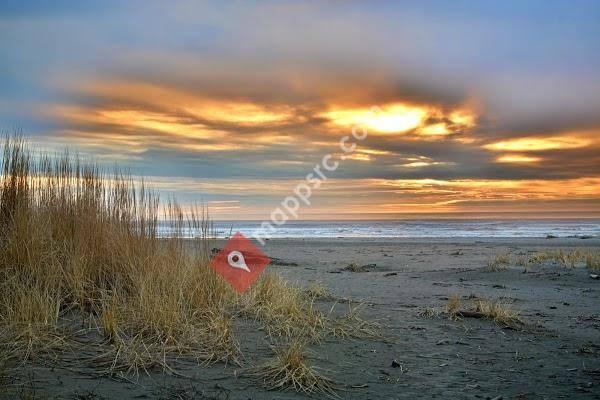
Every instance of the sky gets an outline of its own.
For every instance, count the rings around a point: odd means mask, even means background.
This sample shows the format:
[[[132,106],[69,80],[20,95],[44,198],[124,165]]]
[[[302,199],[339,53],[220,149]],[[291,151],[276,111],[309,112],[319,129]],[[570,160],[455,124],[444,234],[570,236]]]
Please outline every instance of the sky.
[[[326,154],[340,155],[339,140],[360,124],[369,134],[312,195],[311,205],[300,212],[300,219],[397,218],[405,213],[570,212],[600,216],[600,2],[594,1],[298,1],[128,1],[3,1],[0,5],[0,131],[21,130],[37,148],[52,152],[67,148],[108,168],[118,166],[141,178],[164,197],[175,196],[185,204],[206,203],[215,219],[265,219]]]

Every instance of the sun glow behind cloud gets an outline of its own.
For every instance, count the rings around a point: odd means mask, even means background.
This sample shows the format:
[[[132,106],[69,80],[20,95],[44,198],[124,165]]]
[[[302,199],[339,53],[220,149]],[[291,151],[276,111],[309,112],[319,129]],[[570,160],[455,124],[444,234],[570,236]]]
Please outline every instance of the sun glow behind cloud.
[[[323,116],[335,124],[346,127],[359,126],[363,126],[370,130],[380,133],[402,133],[416,128],[421,125],[427,116],[428,112],[427,108],[400,104],[392,104],[382,108],[345,108],[338,106],[332,110],[323,114]]]
[[[319,130],[322,135],[306,139],[306,132],[297,132],[295,127],[304,125],[305,130],[321,118],[347,130],[356,125],[365,126],[370,132],[391,137],[412,132],[412,140],[419,137],[436,139],[473,126],[475,119],[473,112],[465,108],[457,108],[446,111],[433,105],[414,105],[406,103],[393,103],[371,108],[328,106],[331,111],[320,113],[309,108],[247,99],[224,99],[188,90],[152,83],[120,80],[110,81],[104,80],[96,82],[88,81],[75,88],[92,101],[79,104],[58,105],[42,112],[62,125],[70,126],[61,133],[71,141],[90,148],[111,148],[116,153],[128,152],[121,146],[127,142],[131,153],[141,154],[154,148],[159,148],[201,153],[212,152],[268,151],[284,147],[306,150],[333,148],[338,145],[330,133],[330,127],[321,124]],[[347,156],[347,160],[368,161],[394,156],[389,151],[379,148],[369,148],[366,144],[354,154]],[[282,153],[282,160],[267,160],[266,164],[285,164],[286,156]],[[306,140],[310,140],[310,146],[306,147]],[[441,165],[432,163],[426,165]]]
[[[446,136],[467,128],[473,127],[475,123],[475,116],[471,111],[459,109],[448,112],[434,106],[420,105],[412,105],[401,103],[393,103],[369,108],[345,108],[341,106],[334,106],[332,110],[322,114],[322,116],[336,125],[348,128],[355,126],[365,127],[369,133],[391,135],[412,132],[418,135],[436,137]]]
[[[450,130],[449,132],[445,123],[435,123],[437,124],[428,125],[424,127],[420,130],[420,133],[427,136],[434,136],[447,135],[451,133]]]

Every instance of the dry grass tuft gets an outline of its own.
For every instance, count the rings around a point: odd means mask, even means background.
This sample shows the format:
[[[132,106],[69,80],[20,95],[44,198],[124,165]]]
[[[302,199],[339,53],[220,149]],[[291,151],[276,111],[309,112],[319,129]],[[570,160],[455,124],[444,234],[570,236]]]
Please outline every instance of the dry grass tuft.
[[[509,326],[515,326],[523,324],[523,322],[516,311],[512,309],[511,305],[506,302],[495,300],[487,300],[474,297],[471,309],[461,309],[461,302],[459,296],[453,296],[448,299],[446,307],[446,312],[451,319],[459,319],[464,317],[469,318],[482,318],[491,320],[500,325]]]
[[[585,259],[586,267],[592,271],[596,272],[600,271],[600,252],[598,251],[594,252],[590,251],[585,257]]]
[[[374,264],[360,265],[355,262],[351,262],[351,263],[346,266],[346,267],[342,268],[342,271],[347,271],[357,273],[369,272],[371,269],[376,267],[376,265]]]
[[[507,269],[510,264],[510,255],[507,253],[502,253],[500,254],[496,254],[493,258],[488,261],[487,268],[490,271],[499,271]]]
[[[446,305],[446,311],[451,317],[452,318],[456,317],[456,315],[460,309],[461,302],[461,298],[457,295],[453,295],[448,298],[448,301]]]
[[[562,249],[555,253],[555,259],[561,266],[567,267],[574,268],[579,261],[583,261],[585,259],[584,252],[578,249],[570,251],[563,251]]]
[[[262,323],[270,337],[302,338],[306,342],[318,342],[326,335],[346,339],[350,338],[381,339],[383,326],[378,322],[362,318],[360,314],[360,305],[354,307],[349,301],[347,313],[339,317],[332,317],[336,302],[327,315],[316,307],[315,300],[329,300],[334,298],[320,282],[311,286],[309,290],[302,291],[286,282],[277,275],[267,274],[242,298],[244,305],[243,309],[245,314]]]
[[[152,369],[158,368],[167,371],[171,370],[167,359],[167,355],[172,349],[163,345],[160,340],[144,339],[141,334],[131,338],[124,338],[120,336],[116,338],[113,345],[105,352],[94,358],[94,362],[103,369],[102,373],[110,376],[125,377],[132,375],[137,378],[141,370],[147,374]]]
[[[220,361],[225,362],[232,362],[238,364],[239,345],[233,338],[230,319],[219,316],[212,320],[206,320],[206,326],[200,329],[196,326],[189,326],[190,331],[179,335],[168,338],[157,336],[153,337],[143,333],[139,333],[132,337],[121,334],[115,337],[109,347],[99,356],[95,357],[93,361],[103,368],[103,373],[113,376],[124,377],[131,375],[137,377],[142,372],[148,374],[151,369],[158,369],[175,374],[173,367],[179,357],[184,355],[186,359],[194,358],[203,364],[209,364]]]
[[[333,397],[337,397],[335,382],[319,373],[315,368],[308,365],[306,361],[306,344],[298,340],[294,340],[286,347],[275,350],[275,357],[267,362],[251,370],[250,374],[260,379],[269,390],[280,390],[291,389],[309,395],[315,394]]]
[[[532,264],[542,264],[552,260],[553,256],[551,252],[537,252],[531,255],[530,255],[527,261],[527,263]]]
[[[309,298],[298,288],[287,283],[279,276],[272,274],[266,274],[247,294],[243,300],[245,304],[244,309],[246,314],[263,323],[268,332],[269,336],[303,337],[312,340],[318,340],[327,323],[326,316],[315,307],[314,298]]]
[[[32,325],[9,325],[6,332],[3,332],[0,336],[0,345],[4,346],[10,359],[20,361],[24,361],[28,360],[37,361],[43,358],[56,359],[58,353],[69,351],[71,346],[65,334],[55,329],[47,330],[43,327]]]
[[[308,287],[305,291],[305,294],[311,299],[325,301],[333,301],[337,298],[331,294],[327,288],[322,282],[318,281],[312,281]]]
[[[354,306],[348,301],[348,312],[341,317],[335,318],[331,321],[330,335],[337,338],[378,339],[382,339],[383,337],[382,333],[383,325],[377,321],[371,320],[367,320],[361,317],[360,310],[361,305]]]
[[[574,249],[570,250],[558,249],[560,250],[539,251],[532,254],[527,257],[523,256],[514,257],[513,261],[508,253],[498,254],[488,262],[487,269],[491,271],[498,271],[507,269],[511,262],[517,266],[521,266],[525,268],[525,272],[529,271],[531,267],[536,265],[551,264],[567,268],[575,268],[579,264],[585,264],[590,270],[600,270],[600,252],[594,249]]]
[[[550,251],[536,252],[530,256],[528,262],[532,264],[554,263],[560,266],[570,268],[575,268],[579,264],[586,264],[589,268],[589,263],[594,264],[594,260],[600,260],[600,254],[597,250],[587,249],[580,249],[566,250],[561,249],[554,251]]]
[[[479,299],[475,303],[475,311],[483,314],[487,318],[501,325],[512,326],[523,323],[517,311],[513,310],[510,304],[505,302]]]

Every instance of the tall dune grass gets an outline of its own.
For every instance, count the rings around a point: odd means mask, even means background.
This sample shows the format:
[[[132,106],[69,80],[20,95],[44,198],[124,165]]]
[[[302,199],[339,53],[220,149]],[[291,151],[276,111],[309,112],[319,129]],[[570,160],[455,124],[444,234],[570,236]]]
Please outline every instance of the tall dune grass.
[[[34,157],[22,139],[14,138],[5,142],[2,163],[2,180],[0,184],[0,324],[10,327],[14,343],[20,343],[22,357],[29,358],[34,348],[54,342],[53,338],[64,333],[65,322],[76,313],[89,314],[98,320],[107,341],[119,347],[136,340],[160,345],[160,349],[191,350],[204,360],[211,361],[234,358],[237,346],[230,333],[227,307],[237,298],[232,291],[207,265],[211,243],[211,227],[205,210],[199,207],[185,214],[176,202],[170,201],[162,208],[157,195],[123,174],[106,175],[96,165],[86,164],[68,154],[55,157],[46,156]],[[157,236],[160,216],[173,223],[174,237],[162,239]],[[182,233],[189,227],[201,233],[195,240],[184,239]]]
[[[234,318],[251,318],[262,323],[270,337],[285,338],[291,341],[314,342],[343,325],[346,337],[359,337],[349,332],[354,329],[363,336],[366,322],[352,312],[351,318],[333,318],[316,307],[316,296],[291,285],[275,275],[267,274],[244,295],[237,294],[209,266],[214,237],[206,208],[196,207],[185,213],[174,199],[163,204],[155,193],[123,174],[107,174],[96,165],[83,162],[67,153],[57,156],[33,156],[27,144],[19,137],[6,140],[2,155],[0,190],[0,345],[4,361],[25,361],[58,356],[75,345],[96,346],[95,356],[87,360],[102,372],[112,375],[136,375],[154,368],[170,371],[179,357],[194,358],[201,363],[238,362],[240,349],[232,328]],[[159,221],[169,221],[169,238],[158,236]],[[290,385],[298,390],[306,389],[293,382],[282,381],[281,386]],[[190,239],[185,237],[185,232],[195,232],[197,237]]]

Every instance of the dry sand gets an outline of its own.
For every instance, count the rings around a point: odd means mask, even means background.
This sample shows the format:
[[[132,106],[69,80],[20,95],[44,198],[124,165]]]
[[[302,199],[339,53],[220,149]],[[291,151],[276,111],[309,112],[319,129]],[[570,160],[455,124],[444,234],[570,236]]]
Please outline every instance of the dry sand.
[[[526,274],[523,267],[512,266],[506,271],[488,272],[485,267],[491,256],[504,252],[524,256],[538,250],[600,247],[600,240],[594,239],[291,239],[268,241],[265,252],[276,261],[269,269],[302,286],[314,281],[322,281],[336,297],[365,301],[363,312],[367,318],[383,320],[387,341],[367,340],[342,341],[330,339],[312,347],[311,361],[344,387],[339,393],[343,399],[448,398],[600,398],[600,280],[592,280],[584,265],[571,269],[549,265],[534,267]],[[136,398],[297,399],[306,397],[294,392],[269,392],[244,374],[244,368],[219,364],[209,367],[183,363],[179,369],[187,377],[177,377],[156,371],[131,382],[94,377],[85,373],[93,371],[77,364],[85,355],[72,353],[70,364],[65,361],[23,366],[17,373],[15,383],[24,394],[33,393],[40,398],[117,399]],[[483,319],[452,320],[444,317],[426,318],[419,315],[427,306],[442,310],[451,295],[461,296],[465,302],[474,297],[503,300],[511,303],[527,323],[524,329],[509,329]],[[256,364],[273,354],[261,337],[265,334],[257,325],[245,323],[235,326],[247,365]],[[374,264],[368,272],[356,273],[339,270],[353,262],[359,265]],[[321,306],[328,310],[333,303],[325,302]],[[399,367],[391,368],[392,360],[397,360]],[[343,311],[346,305],[338,304],[335,308]]]

